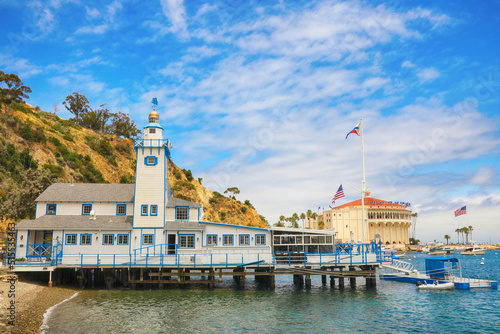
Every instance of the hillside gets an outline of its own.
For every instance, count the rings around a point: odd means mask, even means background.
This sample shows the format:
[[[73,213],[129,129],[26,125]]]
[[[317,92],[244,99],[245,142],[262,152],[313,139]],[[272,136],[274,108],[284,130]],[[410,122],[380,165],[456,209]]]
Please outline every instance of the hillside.
[[[51,113],[45,112],[25,104],[14,104],[13,108],[0,112],[0,193],[0,221],[5,225],[7,219],[16,220],[32,217],[34,213],[34,199],[50,184],[56,182],[119,183],[133,183],[136,163],[132,140],[101,133],[81,127],[70,120],[65,120]],[[174,191],[174,196],[202,204],[206,210],[202,220],[208,221],[259,227],[267,226],[265,220],[259,216],[248,200],[245,204],[206,189],[191,175],[191,171],[182,170],[171,161],[168,172],[169,183]]]

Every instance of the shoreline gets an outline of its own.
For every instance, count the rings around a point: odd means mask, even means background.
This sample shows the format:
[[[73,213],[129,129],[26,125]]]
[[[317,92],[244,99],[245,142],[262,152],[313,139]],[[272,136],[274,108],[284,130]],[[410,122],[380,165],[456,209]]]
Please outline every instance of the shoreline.
[[[44,314],[52,307],[66,300],[82,290],[76,288],[66,287],[48,287],[40,282],[26,281],[16,281],[15,295],[16,314],[15,326],[8,325],[7,312],[7,308],[11,299],[8,297],[10,284],[6,280],[8,274],[1,274],[0,287],[0,333],[4,334],[11,333],[39,333],[44,320]]]

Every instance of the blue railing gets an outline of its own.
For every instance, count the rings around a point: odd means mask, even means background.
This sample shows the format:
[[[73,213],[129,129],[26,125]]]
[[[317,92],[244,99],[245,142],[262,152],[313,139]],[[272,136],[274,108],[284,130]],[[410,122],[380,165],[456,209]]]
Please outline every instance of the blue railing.
[[[164,146],[168,148],[169,144],[169,140],[167,139],[137,139],[135,140],[134,141],[134,145],[136,148],[143,147],[160,147]]]
[[[392,252],[382,252],[377,244],[336,244],[334,252],[322,253],[288,252],[273,253],[269,252],[243,253],[228,252],[215,253],[221,249],[213,249],[214,253],[191,253],[186,249],[179,249],[177,244],[154,245],[135,249],[131,254],[62,254],[62,246],[59,242],[53,249],[52,265],[58,265],[74,267],[163,267],[217,267],[252,266],[256,267],[267,266],[304,266],[353,265],[368,264],[392,261]],[[26,263],[26,265],[32,265],[37,263]],[[40,254],[42,248],[37,248]]]
[[[52,253],[52,244],[27,244],[27,249],[28,247],[27,253],[27,257],[50,257]]]

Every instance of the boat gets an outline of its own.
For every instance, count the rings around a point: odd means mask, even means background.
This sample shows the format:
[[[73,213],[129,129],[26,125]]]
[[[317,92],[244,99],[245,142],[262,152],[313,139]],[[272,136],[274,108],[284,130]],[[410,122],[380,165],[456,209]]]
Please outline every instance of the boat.
[[[435,282],[431,284],[418,282],[416,283],[417,289],[422,290],[450,290],[455,288],[455,284],[452,282],[440,283],[437,281],[433,281]]]
[[[445,246],[438,246],[436,247],[432,247],[427,254],[430,255],[450,255],[454,253],[455,251],[453,248]]]
[[[498,289],[498,282],[487,277],[481,278],[476,275],[472,278],[462,274],[459,259],[454,257],[446,257],[431,257],[425,259],[425,272],[421,272],[414,268],[412,263],[399,260],[393,259],[391,263],[384,263],[379,274],[380,279],[396,281],[415,284],[418,282],[429,285],[437,282],[438,285],[446,283],[452,283],[456,289],[467,290],[473,288],[487,288]],[[459,276],[455,276],[452,271],[459,270]]]
[[[466,247],[464,251],[460,252],[461,255],[485,255],[486,249],[480,247],[476,245],[474,245]]]

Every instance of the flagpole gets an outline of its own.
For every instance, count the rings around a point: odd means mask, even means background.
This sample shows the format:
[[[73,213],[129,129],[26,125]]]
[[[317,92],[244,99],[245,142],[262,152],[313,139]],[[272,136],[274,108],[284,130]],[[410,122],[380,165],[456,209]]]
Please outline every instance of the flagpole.
[[[362,166],[362,171],[361,192],[361,196],[362,218],[362,231],[363,237],[362,242],[365,243],[366,241],[365,212],[365,208],[364,201],[366,188],[365,190],[365,167],[364,152],[363,131],[363,127],[362,118],[360,121],[360,130],[361,144]]]

